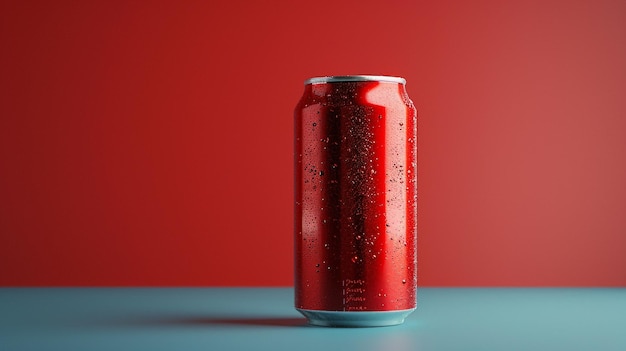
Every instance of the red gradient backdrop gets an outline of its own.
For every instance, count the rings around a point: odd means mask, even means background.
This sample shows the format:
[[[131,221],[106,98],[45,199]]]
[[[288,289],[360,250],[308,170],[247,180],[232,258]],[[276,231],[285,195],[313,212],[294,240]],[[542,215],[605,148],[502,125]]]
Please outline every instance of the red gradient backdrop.
[[[419,279],[422,286],[626,286],[626,1],[285,1],[250,1],[3,1],[0,6],[0,286],[116,285],[292,285],[292,153],[293,109],[303,90],[302,81],[311,76],[339,74],[385,74],[406,76],[408,91],[419,109]]]

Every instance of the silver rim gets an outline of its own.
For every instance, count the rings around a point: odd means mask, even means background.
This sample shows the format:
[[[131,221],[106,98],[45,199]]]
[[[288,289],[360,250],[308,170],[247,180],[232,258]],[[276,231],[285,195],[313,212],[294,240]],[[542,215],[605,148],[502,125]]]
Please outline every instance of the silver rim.
[[[415,308],[403,310],[387,311],[333,311],[311,310],[295,308],[308,319],[309,323],[313,325],[324,326],[353,327],[367,327],[388,326],[402,324],[407,316],[413,312]]]
[[[402,84],[406,84],[406,79],[399,77],[387,76],[365,75],[350,75],[348,76],[334,76],[316,77],[308,79],[304,81],[304,85],[312,84],[316,84],[338,82],[354,82],[367,81],[390,82]]]

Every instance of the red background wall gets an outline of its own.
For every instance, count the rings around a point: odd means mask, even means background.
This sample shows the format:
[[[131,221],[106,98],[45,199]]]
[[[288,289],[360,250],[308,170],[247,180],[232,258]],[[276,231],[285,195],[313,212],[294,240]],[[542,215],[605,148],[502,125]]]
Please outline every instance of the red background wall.
[[[270,2],[2,1],[0,12],[0,285],[292,285],[292,111],[303,90],[302,81],[310,76],[361,73],[406,76],[408,90],[419,110],[419,280],[423,286],[626,286],[626,1],[314,1]]]

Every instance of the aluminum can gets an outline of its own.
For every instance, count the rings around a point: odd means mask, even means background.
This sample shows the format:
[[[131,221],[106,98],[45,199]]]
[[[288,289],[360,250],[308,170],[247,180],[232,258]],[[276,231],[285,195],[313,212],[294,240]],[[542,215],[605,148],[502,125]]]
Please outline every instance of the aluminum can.
[[[295,306],[313,325],[355,327],[397,325],[416,308],[417,296],[417,112],[405,89],[406,80],[398,77],[360,75],[319,77],[306,80],[304,93],[295,110],[295,217]]]

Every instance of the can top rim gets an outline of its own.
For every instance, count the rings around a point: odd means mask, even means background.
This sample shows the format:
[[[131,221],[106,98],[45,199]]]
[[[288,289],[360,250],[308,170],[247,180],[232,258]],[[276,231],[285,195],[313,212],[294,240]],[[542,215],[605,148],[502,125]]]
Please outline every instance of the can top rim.
[[[310,78],[304,81],[304,85],[312,84],[316,84],[338,82],[354,82],[367,81],[390,82],[402,84],[406,84],[406,80],[401,77],[390,76],[376,75],[346,75],[344,76],[330,76],[316,77]]]

